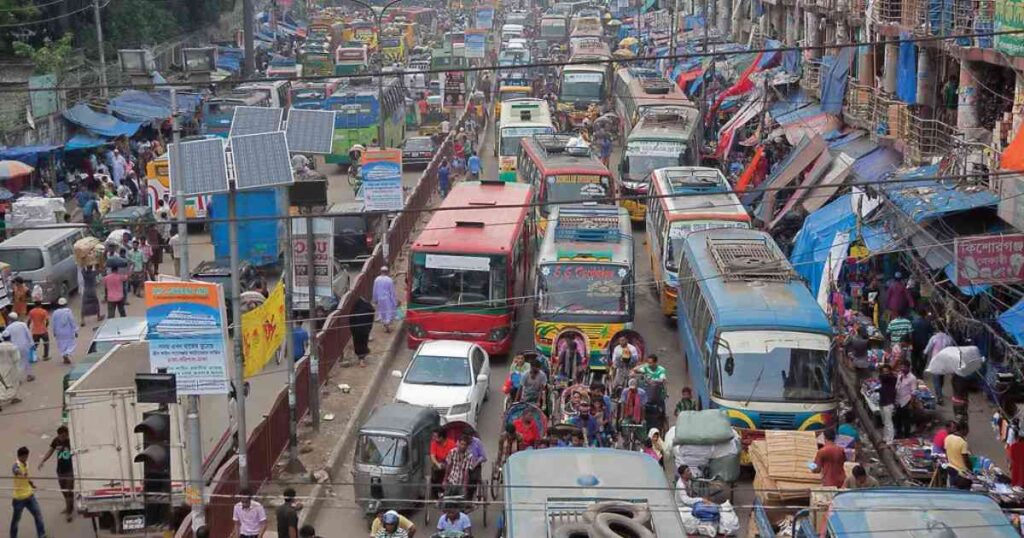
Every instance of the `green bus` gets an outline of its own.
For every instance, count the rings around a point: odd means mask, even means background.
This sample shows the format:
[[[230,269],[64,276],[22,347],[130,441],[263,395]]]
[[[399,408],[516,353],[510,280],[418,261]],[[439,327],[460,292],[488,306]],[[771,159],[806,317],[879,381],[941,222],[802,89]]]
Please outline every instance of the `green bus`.
[[[406,131],[405,116],[405,96],[399,79],[387,76],[383,81],[383,92],[379,96],[375,77],[349,79],[349,86],[337,88],[334,94],[326,99],[327,109],[337,111],[335,125],[332,153],[326,156],[326,162],[342,165],[350,165],[348,153],[353,146],[358,144],[368,147],[399,147],[404,140]],[[384,136],[383,145],[378,144],[378,126],[381,121],[384,126]]]

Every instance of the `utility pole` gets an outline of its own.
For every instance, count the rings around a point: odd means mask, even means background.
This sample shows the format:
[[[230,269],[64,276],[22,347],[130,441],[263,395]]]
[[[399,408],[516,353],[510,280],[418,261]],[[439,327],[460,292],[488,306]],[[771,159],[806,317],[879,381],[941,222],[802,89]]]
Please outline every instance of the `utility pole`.
[[[701,152],[707,144],[706,138],[705,113],[707,105],[707,87],[710,82],[707,76],[707,67],[702,71],[702,80],[700,92],[700,101],[699,105],[700,119],[698,124],[700,129]],[[707,56],[708,51],[709,29],[710,20],[709,13],[709,0],[703,0],[702,5],[702,13],[704,21],[703,28],[702,50],[703,56],[702,61],[708,61],[708,68],[714,65],[714,61]]]
[[[287,471],[293,473],[303,472],[302,465],[298,458],[297,424],[299,419],[297,411],[297,401],[294,339],[292,334],[294,321],[293,300],[292,294],[295,287],[293,261],[293,219],[288,219],[286,229],[286,241],[283,250],[283,262],[282,279],[284,283],[285,295],[285,349],[288,386],[289,426],[289,445]],[[289,198],[288,189],[285,189],[285,198]],[[284,206],[290,208],[290,199]]]
[[[677,23],[679,8],[679,0],[674,0],[672,5],[671,16],[670,45],[669,58],[675,56],[677,47]]]
[[[319,359],[317,347],[316,330],[316,284],[314,263],[316,246],[313,230],[314,220],[312,216],[307,216],[306,221],[307,265],[308,290],[309,334],[310,350],[309,354],[310,368],[309,388],[310,412],[314,432],[320,432],[320,406],[319,383]]]
[[[235,368],[234,378],[236,405],[236,422],[238,430],[238,446],[236,451],[239,467],[239,488],[247,488],[249,484],[249,478],[247,456],[247,441],[244,368],[241,322],[242,313],[240,300],[241,286],[239,270],[238,234],[236,189],[232,186],[228,194],[229,239],[230,247],[231,283],[231,303],[233,322],[232,332]]]
[[[244,58],[242,66],[242,72],[243,78],[250,78],[254,76],[255,72],[254,28],[254,21],[255,15],[254,11],[253,0],[243,0],[243,46]]]
[[[93,0],[94,22],[96,29],[99,61],[100,65],[100,74],[101,94],[105,99],[108,94],[108,84],[106,68],[104,45],[104,40],[102,28],[100,6],[99,0]]]
[[[191,495],[186,494],[186,498],[191,500],[192,528],[197,529],[205,525],[203,459],[204,452],[202,445],[200,413],[200,395],[187,395],[186,424],[188,436],[189,472],[189,483],[187,489],[192,487]],[[181,280],[188,280],[190,276],[187,233],[186,206],[186,198],[180,181],[175,181],[174,187],[177,204],[176,219],[177,223],[179,260],[178,275]],[[170,102],[172,117],[172,146],[180,153],[180,127],[177,109],[176,89],[172,87],[170,91]],[[169,164],[174,169],[170,176],[177,179],[176,167],[178,159],[172,159]]]

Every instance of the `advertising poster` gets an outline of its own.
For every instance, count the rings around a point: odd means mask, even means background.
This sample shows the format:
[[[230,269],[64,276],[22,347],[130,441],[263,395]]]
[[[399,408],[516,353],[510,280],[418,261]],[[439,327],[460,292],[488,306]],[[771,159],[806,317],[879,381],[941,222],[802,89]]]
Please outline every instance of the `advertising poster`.
[[[403,209],[404,204],[401,180],[402,176],[402,149],[389,149],[377,150],[369,149],[362,154],[361,171],[363,177],[362,192],[366,211],[398,211]]]
[[[490,7],[479,7],[476,12],[476,29],[485,30],[489,30],[493,28],[494,8]]]
[[[466,91],[465,72],[461,71],[451,71],[445,73],[443,89],[443,106],[445,111],[452,112],[462,109],[465,105]]]
[[[244,377],[248,378],[260,372],[275,355],[278,349],[284,341],[286,329],[285,322],[285,297],[284,286],[282,282],[278,282],[263,304],[252,310],[243,314],[241,326],[243,334],[244,366]]]
[[[995,0],[995,32],[1017,32],[1024,29],[1024,0]],[[995,49],[1010,56],[1024,56],[1024,34],[1005,34],[995,36]]]
[[[954,239],[956,285],[964,287],[973,285],[990,284],[1016,284],[1024,282],[1024,234],[1007,234],[1001,235],[958,237]]]
[[[314,254],[312,275],[314,279],[316,298],[328,298],[333,294],[332,285],[335,276],[334,267],[334,243],[330,219],[313,219],[313,240]],[[297,310],[309,310],[308,295],[310,271],[308,265],[309,246],[306,235],[306,220],[295,219],[292,230],[293,266],[293,307]]]
[[[205,282],[166,281],[145,283],[145,298],[151,371],[156,372],[161,369],[176,375],[178,395],[225,394],[229,392],[229,374],[227,366],[227,328],[223,292],[219,285]]]
[[[465,35],[465,52],[467,58],[485,58],[486,54],[486,44],[487,30],[466,30]]]

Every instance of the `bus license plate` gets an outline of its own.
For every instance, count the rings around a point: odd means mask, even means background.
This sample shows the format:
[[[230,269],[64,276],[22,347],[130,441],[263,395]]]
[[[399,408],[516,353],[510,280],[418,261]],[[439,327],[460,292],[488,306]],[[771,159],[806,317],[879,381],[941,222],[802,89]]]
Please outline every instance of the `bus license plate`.
[[[133,515],[122,517],[122,532],[144,531],[146,527],[145,515],[141,514],[137,515]]]

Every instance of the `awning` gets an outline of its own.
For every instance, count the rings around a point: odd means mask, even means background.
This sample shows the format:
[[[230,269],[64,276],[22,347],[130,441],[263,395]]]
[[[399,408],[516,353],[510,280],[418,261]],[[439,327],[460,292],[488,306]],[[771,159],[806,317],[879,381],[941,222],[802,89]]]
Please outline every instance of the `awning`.
[[[855,130],[847,133],[829,143],[829,148],[834,152],[842,152],[856,161],[878,148],[877,143],[872,140],[866,131],[859,130]]]
[[[60,149],[60,146],[50,145],[33,145],[31,146],[22,146],[10,147],[0,150],[0,160],[15,160],[36,167],[41,156]]]
[[[75,135],[65,143],[65,151],[69,151],[87,149],[98,147],[111,143],[109,139],[92,135],[79,133]]]
[[[886,228],[884,222],[879,222],[872,224],[861,225],[861,238],[868,250],[873,254],[877,254],[886,252],[895,247],[896,240],[893,236]]]
[[[948,184],[929,179],[907,183],[896,183],[887,185],[884,189],[890,201],[917,223],[942,216],[984,207],[996,207],[1000,198],[985,187],[973,186],[959,188],[952,184]],[[906,180],[918,177],[929,178],[934,177],[938,172],[938,166],[932,165],[914,169],[898,175],[898,179]]]
[[[70,122],[80,126],[96,134],[109,137],[130,136],[137,132],[141,126],[141,123],[131,122],[124,122],[111,115],[94,111],[85,104],[78,104],[63,112],[64,117]]]
[[[988,291],[991,289],[991,285],[987,284],[979,284],[977,285],[957,286],[960,292],[966,296],[974,296]],[[944,267],[944,273],[950,280],[950,282],[955,284],[956,280],[955,265],[954,263],[950,263]],[[1000,315],[1000,324],[1002,319]]]
[[[115,115],[125,121],[147,124],[154,123],[161,123],[172,116],[170,107],[158,102],[150,93],[134,90],[126,90],[120,95],[111,99],[108,108]]]
[[[851,195],[845,194],[808,216],[805,220],[803,226],[794,239],[790,260],[795,269],[808,283],[812,294],[817,295],[821,277],[825,262],[833,245],[833,240],[838,232],[848,232],[856,226],[856,217],[851,206]]]
[[[901,154],[890,148],[880,147],[859,158],[854,162],[852,173],[858,182],[875,182],[883,180],[889,172],[894,171],[902,161]]]
[[[1005,312],[997,317],[998,324],[1016,341],[1018,345],[1024,345],[1024,298]]]

